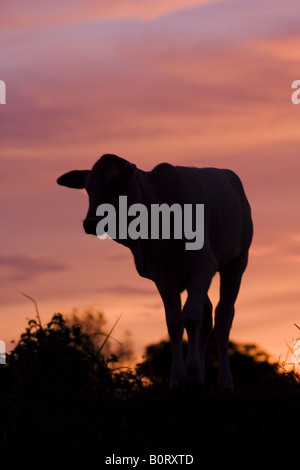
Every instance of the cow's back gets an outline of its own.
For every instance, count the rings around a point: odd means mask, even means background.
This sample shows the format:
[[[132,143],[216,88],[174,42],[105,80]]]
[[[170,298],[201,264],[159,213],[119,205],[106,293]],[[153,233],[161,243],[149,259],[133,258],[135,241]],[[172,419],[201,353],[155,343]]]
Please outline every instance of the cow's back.
[[[140,274],[170,288],[174,287],[183,290],[188,279],[191,266],[197,264],[201,267],[210,262],[215,272],[233,258],[239,256],[243,251],[247,251],[251,241],[252,233],[252,226],[250,208],[241,181],[235,173],[226,169],[173,166],[167,163],[163,163],[154,168],[151,172],[141,172],[139,181],[141,202],[147,205],[152,204],[166,204],[171,205],[178,202],[183,208],[185,204],[204,204],[204,246],[199,250],[185,250],[185,240],[141,240],[133,251],[137,268]]]

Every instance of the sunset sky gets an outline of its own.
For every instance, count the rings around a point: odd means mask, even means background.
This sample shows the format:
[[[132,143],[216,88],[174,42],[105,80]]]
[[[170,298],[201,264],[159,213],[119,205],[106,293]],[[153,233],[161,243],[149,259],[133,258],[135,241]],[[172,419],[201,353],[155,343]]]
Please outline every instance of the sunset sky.
[[[145,345],[167,336],[162,303],[152,282],[137,275],[130,251],[110,240],[100,240],[84,233],[82,224],[89,204],[85,192],[58,187],[55,179],[65,172],[76,168],[89,168],[103,153],[115,153],[147,171],[163,160],[176,165],[228,167],[240,175],[252,207],[255,232],[249,263],[236,306],[236,315],[231,335],[231,340],[257,344],[276,358],[287,355],[287,347],[300,333],[293,324],[300,324],[300,107],[291,102],[291,83],[300,78],[300,0],[189,0],[64,0],[53,2],[11,0],[0,4],[0,79],[6,83],[6,105],[0,105],[1,211],[0,284],[0,339],[6,341],[17,340],[35,313],[33,304],[18,291],[23,292],[37,300],[43,322],[48,322],[54,312],[70,313],[75,307],[81,311],[91,306],[104,311],[110,327],[119,314],[124,312],[114,335],[121,340],[124,330],[130,330],[137,355],[141,354]],[[216,304],[218,284],[216,277],[210,295]]]

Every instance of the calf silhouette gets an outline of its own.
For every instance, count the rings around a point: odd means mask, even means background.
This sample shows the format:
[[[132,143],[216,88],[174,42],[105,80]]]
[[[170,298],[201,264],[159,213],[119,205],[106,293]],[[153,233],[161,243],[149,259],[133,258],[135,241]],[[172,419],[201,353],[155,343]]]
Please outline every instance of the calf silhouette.
[[[150,209],[152,204],[178,204],[182,207],[186,204],[204,204],[204,245],[199,250],[186,250],[185,235],[180,239],[171,236],[170,239],[121,238],[116,230],[115,240],[129,248],[133,254],[137,271],[142,276],[154,281],[164,304],[166,319],[172,350],[172,362],[170,388],[177,388],[187,381],[191,384],[204,384],[205,376],[204,364],[207,341],[212,329],[212,305],[207,293],[212,279],[216,272],[220,272],[220,298],[215,310],[214,330],[218,348],[219,358],[218,386],[222,389],[234,389],[229,363],[228,352],[229,335],[234,315],[234,306],[239,290],[243,273],[247,265],[249,248],[252,239],[253,231],[251,212],[241,181],[235,173],[228,169],[182,167],[163,163],[148,172],[137,168],[134,164],[114,155],[103,155],[94,165],[91,170],[72,170],[57,179],[58,184],[72,188],[86,189],[89,197],[89,208],[83,224],[85,231],[90,234],[97,235],[97,226],[101,218],[97,213],[98,206],[102,204],[112,204],[116,209],[117,215],[116,219],[119,224],[118,202],[119,196],[126,196],[129,204],[141,204]],[[184,364],[182,351],[182,338],[185,327],[188,335],[188,353]],[[181,303],[181,292],[187,290],[187,299],[183,307]]]

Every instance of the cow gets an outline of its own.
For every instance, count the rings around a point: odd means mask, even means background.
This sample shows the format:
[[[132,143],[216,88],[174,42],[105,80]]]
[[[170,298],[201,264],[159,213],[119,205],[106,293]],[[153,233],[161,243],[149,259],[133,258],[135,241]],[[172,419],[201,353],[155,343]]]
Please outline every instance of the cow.
[[[115,241],[129,248],[133,255],[137,271],[140,276],[150,279],[155,283],[164,305],[167,327],[171,343],[172,359],[170,382],[170,389],[180,389],[187,383],[196,388],[205,386],[205,355],[207,343],[213,327],[212,303],[207,295],[212,279],[218,271],[220,275],[220,297],[215,309],[214,330],[219,355],[218,387],[222,390],[234,390],[228,355],[229,336],[234,314],[234,306],[240,287],[242,277],[248,262],[248,253],[253,234],[253,226],[250,206],[239,178],[233,171],[227,169],[174,166],[168,163],[161,163],[149,171],[143,171],[134,164],[116,155],[104,154],[93,166],[91,170],[74,170],[64,174],[56,180],[59,185],[80,189],[86,189],[89,197],[89,208],[83,226],[86,233],[97,235],[97,226],[101,218],[97,213],[97,208],[104,203],[111,204],[116,207],[119,196],[127,196],[128,204],[144,204],[148,209],[153,204],[204,204],[204,244],[200,250],[186,250],[185,238],[155,239],[142,237],[133,239],[115,236]],[[188,339],[188,352],[185,362],[182,351],[182,340],[185,328]],[[186,301],[182,307],[181,296],[183,291],[187,292]]]

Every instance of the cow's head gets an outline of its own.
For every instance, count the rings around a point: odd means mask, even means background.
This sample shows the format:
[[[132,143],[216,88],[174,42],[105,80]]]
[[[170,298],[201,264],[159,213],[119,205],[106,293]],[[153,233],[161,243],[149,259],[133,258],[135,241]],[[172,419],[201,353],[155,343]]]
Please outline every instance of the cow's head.
[[[96,214],[97,207],[101,204],[108,203],[116,206],[119,195],[127,194],[128,186],[134,182],[136,169],[135,165],[115,155],[110,155],[106,154],[101,157],[94,165],[91,170],[74,170],[64,174],[57,179],[58,184],[66,187],[80,189],[86,189],[89,197],[89,208],[83,224],[86,233],[96,235],[96,226],[100,219]]]

